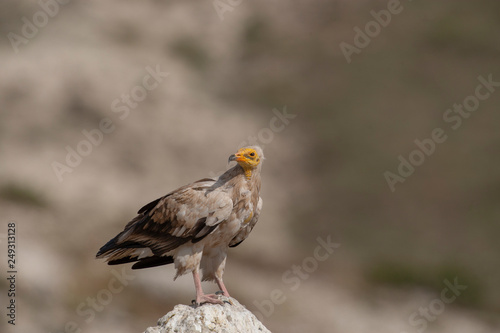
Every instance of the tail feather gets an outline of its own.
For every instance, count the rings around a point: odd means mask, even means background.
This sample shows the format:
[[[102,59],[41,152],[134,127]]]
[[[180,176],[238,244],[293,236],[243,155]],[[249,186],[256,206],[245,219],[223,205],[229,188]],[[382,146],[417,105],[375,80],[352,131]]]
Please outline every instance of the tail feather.
[[[119,235],[109,241],[103,246],[100,249],[96,254],[96,258],[103,258],[107,259],[109,265],[115,265],[136,262],[132,267],[132,269],[140,269],[170,264],[174,262],[173,256],[166,256],[156,255],[146,246],[137,242],[129,241],[118,244],[118,239],[120,235]],[[148,252],[152,256],[143,257],[145,253],[147,256]]]
[[[161,198],[160,198],[141,208],[138,215],[127,224],[123,231],[110,240],[98,250],[95,258],[106,259],[108,265],[116,265],[135,262],[132,269],[139,269],[169,264],[174,262],[173,257],[166,254],[189,240],[186,238],[175,237],[169,234],[162,235],[152,230],[145,230],[144,226],[150,221],[150,217],[144,214],[155,206]]]
[[[135,262],[139,260],[138,257],[124,257],[122,258],[108,261],[108,265],[116,265],[128,263],[133,262]]]
[[[117,241],[119,235],[109,241],[103,246],[100,248],[96,255],[96,258],[104,258],[108,257],[117,251],[127,249],[142,248],[146,246],[137,242],[129,241],[118,244]]]
[[[132,266],[132,269],[140,269],[153,267],[170,264],[174,262],[174,258],[171,256],[151,256],[153,257],[148,257],[140,260]]]

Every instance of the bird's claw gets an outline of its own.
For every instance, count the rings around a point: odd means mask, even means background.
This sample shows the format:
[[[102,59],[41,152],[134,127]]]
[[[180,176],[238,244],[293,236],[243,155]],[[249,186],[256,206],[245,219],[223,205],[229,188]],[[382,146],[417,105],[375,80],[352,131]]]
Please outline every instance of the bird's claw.
[[[223,301],[219,299],[219,295],[213,294],[208,294],[204,295],[198,295],[195,302],[193,299],[194,305],[199,306],[208,303],[213,304],[217,304],[221,305],[224,303]]]
[[[226,295],[222,290],[220,290],[214,293],[216,294],[214,295],[223,296],[223,303],[228,303],[226,304],[234,305],[231,301],[230,297],[228,296],[230,295]]]

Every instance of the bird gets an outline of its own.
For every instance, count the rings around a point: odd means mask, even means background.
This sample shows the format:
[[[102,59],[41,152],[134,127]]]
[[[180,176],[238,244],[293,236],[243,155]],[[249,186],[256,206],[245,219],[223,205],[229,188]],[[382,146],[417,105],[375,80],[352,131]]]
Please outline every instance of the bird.
[[[105,259],[109,265],[133,263],[132,269],[141,269],[170,264],[174,264],[176,271],[175,279],[182,275],[192,273],[196,294],[196,305],[201,305],[206,303],[221,304],[220,294],[229,298],[230,294],[224,284],[223,279],[228,249],[239,245],[248,237],[258,221],[263,203],[260,193],[261,185],[261,170],[264,158],[263,149],[258,146],[248,146],[240,149],[229,157],[228,162],[236,161],[235,165],[218,177],[204,178],[181,187],[145,205],[137,211],[137,215],[125,226],[123,230],[99,249],[95,257]],[[215,281],[221,290],[215,294],[205,294],[202,289],[201,281]]]

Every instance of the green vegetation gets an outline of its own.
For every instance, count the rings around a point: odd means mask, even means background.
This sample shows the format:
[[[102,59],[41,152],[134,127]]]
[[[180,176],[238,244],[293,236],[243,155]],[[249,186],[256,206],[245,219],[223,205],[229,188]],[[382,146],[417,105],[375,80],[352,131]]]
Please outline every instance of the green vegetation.
[[[380,262],[367,268],[365,275],[366,280],[376,285],[383,285],[401,288],[424,287],[438,294],[446,287],[445,280],[453,283],[456,279],[458,284],[468,287],[457,299],[457,304],[474,307],[480,307],[485,306],[483,296],[484,291],[479,280],[464,268],[446,264],[435,267],[411,265],[412,264],[398,264],[390,262]]]
[[[48,206],[48,202],[43,196],[43,195],[25,185],[21,185],[16,183],[8,183],[0,187],[0,199],[28,206],[43,208]]]
[[[194,69],[199,71],[203,71],[207,69],[210,63],[210,61],[208,53],[204,46],[197,39],[189,37],[181,37],[169,45],[169,50],[176,56],[183,60]]]

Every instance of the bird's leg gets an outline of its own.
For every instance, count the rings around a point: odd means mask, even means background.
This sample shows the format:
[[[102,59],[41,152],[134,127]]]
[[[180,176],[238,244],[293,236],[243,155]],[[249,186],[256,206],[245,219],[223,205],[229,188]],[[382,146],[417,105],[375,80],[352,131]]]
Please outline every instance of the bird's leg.
[[[196,291],[196,304],[199,305],[206,303],[219,304],[223,304],[223,302],[219,299],[217,295],[213,294],[204,294],[204,293],[201,286],[201,281],[199,275],[198,269],[194,269],[196,270],[193,270],[193,277],[195,285]]]
[[[224,284],[222,278],[220,278],[216,277],[216,280],[217,284],[222,292],[224,296],[229,297],[230,297],[229,293],[228,293],[227,289]]]

